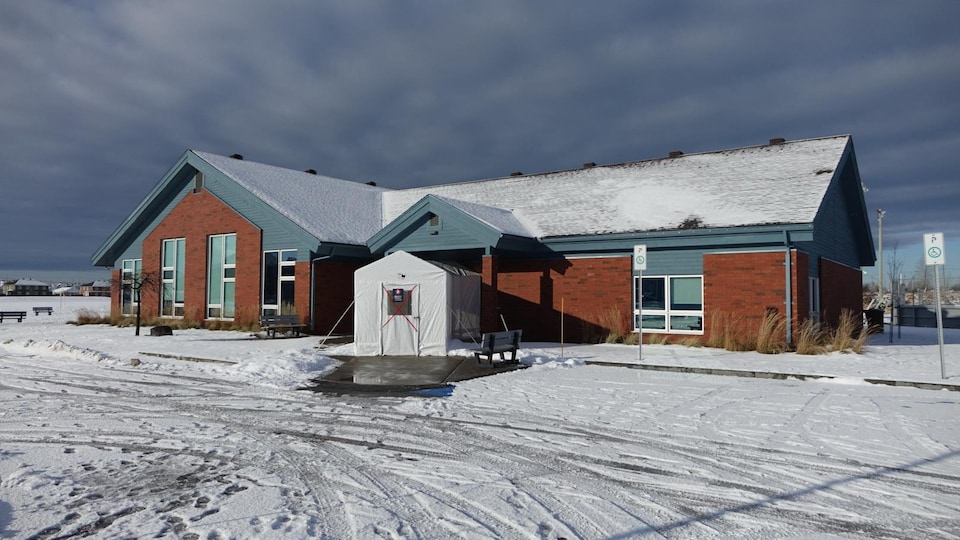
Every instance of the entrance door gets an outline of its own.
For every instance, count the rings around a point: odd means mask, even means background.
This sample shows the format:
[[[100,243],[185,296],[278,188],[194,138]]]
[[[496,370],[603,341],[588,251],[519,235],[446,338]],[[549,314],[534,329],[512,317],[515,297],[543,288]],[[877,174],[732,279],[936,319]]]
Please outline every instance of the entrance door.
[[[418,284],[393,284],[381,283],[381,312],[380,347],[382,355],[419,355],[420,333],[419,304],[419,297]]]

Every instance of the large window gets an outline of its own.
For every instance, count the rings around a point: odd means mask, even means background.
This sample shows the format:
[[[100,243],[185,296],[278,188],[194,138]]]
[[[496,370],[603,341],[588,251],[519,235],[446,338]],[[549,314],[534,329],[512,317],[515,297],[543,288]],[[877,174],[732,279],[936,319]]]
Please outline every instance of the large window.
[[[231,319],[235,317],[236,239],[236,234],[223,234],[209,236],[208,250],[207,318]]]
[[[121,274],[121,313],[124,315],[135,315],[140,299],[140,288],[142,276],[142,259],[126,259],[122,261]]]
[[[638,276],[634,276],[634,330],[638,330],[641,323],[644,332],[679,333],[703,333],[703,295],[702,276],[669,276],[643,277],[641,285]]]
[[[185,238],[164,240],[162,245],[161,264],[161,279],[162,285],[161,316],[168,317],[182,317],[184,312],[184,278],[185,256]]]
[[[275,250],[263,252],[263,278],[262,313],[266,315],[289,314],[296,314],[295,303],[295,275],[297,256],[297,250]]]

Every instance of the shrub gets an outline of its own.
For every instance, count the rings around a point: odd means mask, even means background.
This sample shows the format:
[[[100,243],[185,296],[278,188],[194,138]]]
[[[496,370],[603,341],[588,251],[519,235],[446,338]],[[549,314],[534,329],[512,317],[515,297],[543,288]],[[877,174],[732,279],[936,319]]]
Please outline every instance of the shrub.
[[[625,341],[625,336],[629,333],[627,327],[624,317],[618,307],[612,307],[604,310],[598,315],[598,324],[608,332],[602,340],[606,343],[619,343]]]
[[[108,316],[103,316],[95,311],[87,309],[81,309],[77,311],[77,319],[74,321],[70,321],[69,324],[81,325],[94,324],[112,324],[112,319]]]
[[[849,310],[843,310],[839,319],[837,328],[830,334],[830,340],[829,349],[835,351],[850,351],[861,354],[869,333],[863,331],[862,319],[856,316]]]
[[[694,347],[694,348],[703,346],[703,342],[699,339],[695,337],[689,337],[689,336],[680,339],[677,343],[680,345],[687,347]]]
[[[661,334],[646,334],[647,337],[646,342],[647,344],[656,345],[666,345],[670,343],[669,335]]]
[[[774,311],[769,311],[765,316],[761,322],[757,333],[756,344],[756,351],[765,354],[778,354],[784,352],[788,349],[785,336],[786,326],[786,319]]]
[[[823,334],[820,324],[811,319],[805,319],[799,326],[795,339],[795,349],[797,354],[809,355],[824,354],[827,350],[823,343]]]

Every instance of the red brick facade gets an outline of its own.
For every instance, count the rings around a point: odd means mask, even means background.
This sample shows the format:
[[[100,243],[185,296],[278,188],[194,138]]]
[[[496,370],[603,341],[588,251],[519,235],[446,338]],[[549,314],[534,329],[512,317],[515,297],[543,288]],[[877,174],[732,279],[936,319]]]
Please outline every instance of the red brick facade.
[[[344,335],[352,334],[354,319],[351,304],[354,300],[354,272],[363,265],[359,263],[350,263],[323,261],[318,261],[315,267],[314,280],[315,296],[314,300],[315,310],[314,332],[325,335],[329,334]],[[298,271],[297,282],[298,288],[300,283],[309,283],[308,278],[302,281]],[[308,263],[301,263],[308,269]],[[344,315],[349,307],[351,311]],[[305,302],[301,305],[309,305]]]
[[[844,309],[850,311],[858,317],[862,307],[862,271],[858,268],[853,268],[825,259],[820,259],[821,287],[821,307],[822,321],[828,325],[836,326]]]
[[[488,305],[489,295],[483,297],[483,331],[502,330],[504,320],[509,328],[523,328],[525,340],[541,340],[560,341],[562,331],[564,342],[595,341],[608,333],[604,320],[611,317],[620,319],[622,327],[629,331],[632,314],[632,281],[631,256],[599,258],[579,258],[560,260],[513,260],[501,259],[493,263],[484,262],[484,285],[497,290],[496,305],[492,308]],[[498,269],[495,278],[491,280],[486,273],[489,265]]]
[[[207,265],[208,237],[212,235],[236,233],[236,320],[255,320],[259,316],[260,294],[261,232],[248,221],[207,192],[189,193],[145,239],[142,246],[143,272],[159,274],[161,267],[161,248],[163,240],[185,238],[184,297],[184,320],[200,321],[205,318],[207,282]],[[141,309],[145,318],[160,316],[158,288],[150,291],[143,291],[141,297]]]
[[[526,341],[597,342],[612,331],[632,332],[633,301],[631,256],[535,260],[520,260],[486,256],[474,261],[474,269],[481,273],[481,325],[484,332],[510,328],[523,328]],[[185,238],[184,319],[204,321],[206,301],[208,236],[233,233],[237,234],[236,307],[237,322],[255,321],[260,313],[262,246],[260,230],[208,192],[189,193],[145,239],[142,248],[143,272],[159,275],[162,240]],[[766,252],[707,254],[703,259],[704,340],[709,338],[711,314],[721,311],[743,320],[745,327],[755,328],[770,308],[786,314],[784,251]],[[313,306],[313,333],[352,334],[353,318],[347,311],[354,298],[353,274],[363,263],[322,260],[315,263],[304,261],[296,263],[296,306],[302,321],[310,322],[310,302]],[[822,321],[834,324],[843,309],[860,310],[861,271],[826,260],[820,260]],[[794,326],[809,315],[809,261],[806,253],[791,251],[791,320]],[[159,317],[159,286],[142,292],[141,301],[144,320]],[[119,270],[113,270],[113,315],[120,314]]]
[[[783,251],[761,252],[709,254],[703,257],[704,299],[705,317],[704,339],[708,341],[713,326],[711,318],[721,314],[727,315],[739,321],[741,329],[757,329],[768,311],[774,310],[781,315],[787,315],[785,255]],[[798,293],[807,289],[807,254],[791,251],[791,307],[790,320],[795,324],[797,313],[806,313],[806,299],[802,305],[797,305]]]

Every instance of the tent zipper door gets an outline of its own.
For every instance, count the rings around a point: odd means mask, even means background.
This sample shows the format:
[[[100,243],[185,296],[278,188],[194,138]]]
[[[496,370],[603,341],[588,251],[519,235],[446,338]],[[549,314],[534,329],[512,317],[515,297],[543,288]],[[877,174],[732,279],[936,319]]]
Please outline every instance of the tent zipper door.
[[[419,356],[420,342],[420,327],[419,284],[397,284],[381,283],[381,290],[382,302],[380,336],[380,347],[382,355],[406,355]]]

